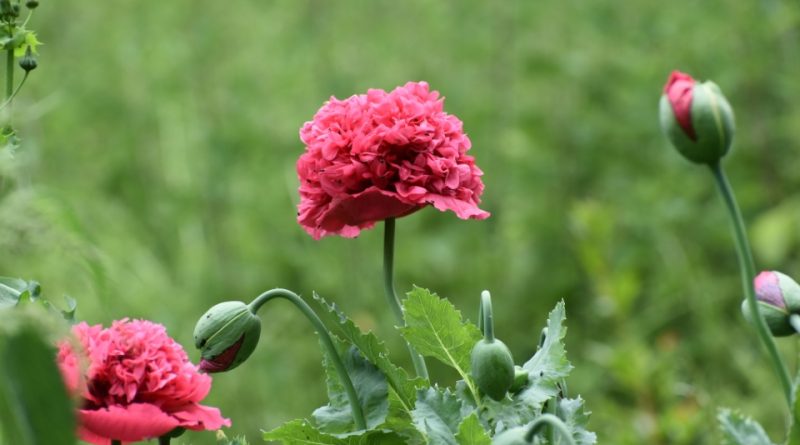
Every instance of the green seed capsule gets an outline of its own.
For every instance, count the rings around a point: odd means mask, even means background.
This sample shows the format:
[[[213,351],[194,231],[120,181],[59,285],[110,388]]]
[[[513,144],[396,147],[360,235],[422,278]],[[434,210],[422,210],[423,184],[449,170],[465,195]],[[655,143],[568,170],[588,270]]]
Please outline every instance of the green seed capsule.
[[[195,327],[194,334],[195,345],[201,352],[202,359],[199,365],[200,370],[208,372],[221,372],[231,370],[246,360],[254,350],[259,340],[261,327],[260,320],[244,302],[230,301],[215,305],[202,316]]]
[[[29,9],[35,9],[39,6],[39,2],[36,0],[28,0],[26,3],[26,7]]]
[[[483,339],[476,343],[471,353],[471,373],[479,389],[485,394],[497,401],[502,400],[514,382],[515,374],[514,362],[510,350],[502,341],[495,339],[491,341]]]

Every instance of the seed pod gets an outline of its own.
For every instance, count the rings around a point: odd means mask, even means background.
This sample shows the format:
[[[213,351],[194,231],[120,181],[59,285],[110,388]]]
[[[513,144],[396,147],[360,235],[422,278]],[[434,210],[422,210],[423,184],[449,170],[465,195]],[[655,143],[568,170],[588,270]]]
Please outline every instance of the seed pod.
[[[261,325],[260,319],[243,302],[230,301],[217,304],[207,311],[199,320],[194,331],[195,346],[201,351],[201,361],[199,365],[200,370],[210,373],[228,371],[236,367],[247,359],[251,354],[259,341]]]
[[[26,3],[26,7],[31,10],[35,9],[39,6],[39,2],[36,0],[28,0]]]
[[[471,352],[471,374],[481,392],[498,401],[502,400],[514,382],[515,372],[513,357],[507,346],[501,341],[494,337],[494,329],[490,295],[488,291],[484,291],[481,296],[481,306],[480,315],[483,321],[481,325],[484,333],[484,338],[476,343]]]

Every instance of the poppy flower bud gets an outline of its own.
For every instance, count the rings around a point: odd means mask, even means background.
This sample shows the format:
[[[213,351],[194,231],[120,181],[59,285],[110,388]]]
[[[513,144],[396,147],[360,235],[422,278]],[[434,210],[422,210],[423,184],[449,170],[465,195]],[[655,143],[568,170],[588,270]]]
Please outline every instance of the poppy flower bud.
[[[717,85],[710,81],[699,83],[687,74],[676,71],[672,71],[660,101],[660,121],[662,129],[670,141],[683,156],[693,162],[703,164],[713,164],[720,160],[730,149],[735,129],[734,115],[731,107]]]
[[[791,314],[800,313],[800,285],[787,275],[776,271],[763,271],[755,278],[754,285],[760,311],[765,320],[767,325],[774,336],[787,336],[797,333],[788,320]],[[742,311],[747,319],[751,320],[751,312],[745,300],[742,305]]]
[[[39,1],[37,0],[28,0],[26,3],[26,7],[29,9],[36,9],[39,5]]]
[[[201,351],[201,361],[198,369],[209,373],[228,371],[236,367],[247,359],[255,349],[260,336],[261,324],[260,320],[244,302],[230,301],[217,304],[207,311],[199,320],[194,331],[195,346]]]

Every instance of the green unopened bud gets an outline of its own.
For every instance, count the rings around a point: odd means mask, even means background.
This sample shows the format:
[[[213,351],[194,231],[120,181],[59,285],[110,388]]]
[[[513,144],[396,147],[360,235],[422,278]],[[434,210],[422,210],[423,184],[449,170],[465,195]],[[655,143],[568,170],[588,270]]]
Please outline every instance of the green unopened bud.
[[[660,120],[662,129],[672,143],[683,156],[695,163],[708,164],[715,164],[729,151],[735,130],[734,115],[731,107],[717,85],[710,81],[699,83],[685,73],[673,71],[664,89],[664,93],[660,101]]]
[[[763,317],[773,336],[787,336],[797,333],[789,321],[790,315],[800,313],[800,285],[790,277],[777,271],[763,271],[754,280],[754,286],[760,312]],[[744,315],[748,320],[752,320],[752,314],[746,300],[742,302],[742,310]]]
[[[39,2],[36,0],[28,0],[26,3],[26,7],[31,10],[35,9],[39,6]]]
[[[231,370],[246,360],[253,352],[259,340],[261,327],[261,321],[244,302],[230,301],[217,304],[207,311],[199,320],[194,331],[195,346],[201,351],[201,361],[199,365],[199,370],[211,373]]]
[[[38,63],[30,47],[28,47],[23,57],[19,61],[19,65],[24,71],[28,72],[33,70],[37,68]]]

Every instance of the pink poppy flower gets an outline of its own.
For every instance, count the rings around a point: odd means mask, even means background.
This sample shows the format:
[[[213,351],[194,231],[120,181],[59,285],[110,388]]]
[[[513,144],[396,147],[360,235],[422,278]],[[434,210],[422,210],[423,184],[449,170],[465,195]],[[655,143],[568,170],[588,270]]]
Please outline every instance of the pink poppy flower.
[[[58,363],[68,390],[82,399],[78,412],[80,439],[98,445],[109,445],[112,439],[124,442],[135,442],[159,437],[179,427],[194,430],[214,430],[230,425],[230,420],[223,418],[219,409],[198,404],[210,391],[211,377],[200,373],[189,360],[181,345],[168,336],[164,326],[147,321],[122,319],[106,329],[81,323],[73,327],[73,333],[83,350],[76,351],[67,340],[59,344]]]
[[[443,111],[443,99],[424,82],[410,82],[389,92],[377,89],[342,100],[332,97],[299,132],[307,149],[297,162],[301,199],[298,209],[298,221],[314,239],[333,234],[352,238],[377,222],[392,217],[402,217],[431,204],[440,211],[452,210],[460,219],[486,219],[490,214],[478,208],[484,186],[481,180],[482,171],[475,165],[474,158],[466,154],[471,145],[459,119]]]

